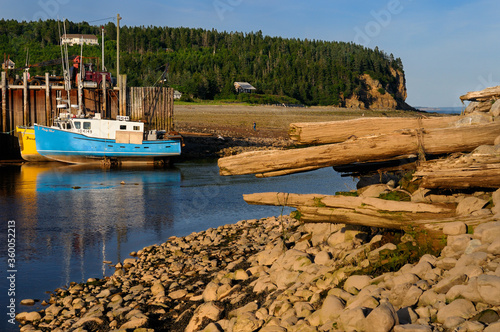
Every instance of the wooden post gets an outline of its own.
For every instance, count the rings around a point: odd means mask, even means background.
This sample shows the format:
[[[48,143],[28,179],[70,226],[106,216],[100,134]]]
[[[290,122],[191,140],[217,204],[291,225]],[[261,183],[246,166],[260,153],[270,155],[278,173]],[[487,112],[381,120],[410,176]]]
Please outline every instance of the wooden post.
[[[2,96],[2,126],[1,130],[2,132],[6,132],[8,131],[7,124],[7,86],[6,73],[2,71],[1,76]]]
[[[106,74],[104,73],[102,73],[102,93],[103,97],[102,104],[102,117],[105,118],[107,114],[107,100],[106,81]]]
[[[81,73],[79,73],[78,75],[77,73],[78,79],[78,116],[81,116],[83,113],[83,78]]]
[[[51,105],[50,90],[49,77],[49,73],[45,73],[45,125],[50,126],[51,124]]]
[[[24,72],[23,75],[23,125],[27,126],[29,121],[29,102],[28,93],[29,93],[28,89],[28,85],[27,72]]]
[[[126,99],[127,89],[127,75],[121,75],[120,86],[119,85],[120,91],[120,95],[119,100],[120,98],[119,113],[120,115],[125,116],[126,114],[126,103],[127,97]]]
[[[167,109],[168,125],[167,124],[168,131],[173,131],[174,129],[173,123],[174,107],[174,89],[172,88],[168,88],[169,94],[169,100]]]

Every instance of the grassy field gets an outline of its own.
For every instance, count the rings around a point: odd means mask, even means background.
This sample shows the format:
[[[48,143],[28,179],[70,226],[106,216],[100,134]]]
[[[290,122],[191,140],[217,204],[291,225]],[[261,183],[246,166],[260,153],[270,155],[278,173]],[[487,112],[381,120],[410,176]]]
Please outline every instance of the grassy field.
[[[290,123],[334,121],[352,119],[360,117],[414,117],[423,113],[406,111],[384,110],[359,110],[330,107],[297,107],[263,106],[231,105],[189,104],[184,103],[174,105],[174,121],[176,130],[183,132],[211,133],[224,136],[271,137],[277,137],[286,138]],[[252,130],[254,121],[256,125],[256,130]]]

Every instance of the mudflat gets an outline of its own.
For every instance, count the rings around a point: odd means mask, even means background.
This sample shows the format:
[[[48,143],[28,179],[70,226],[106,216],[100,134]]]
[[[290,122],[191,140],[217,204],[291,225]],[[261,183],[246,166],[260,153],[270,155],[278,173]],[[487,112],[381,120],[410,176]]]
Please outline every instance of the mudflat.
[[[174,104],[174,117],[175,129],[180,132],[207,133],[229,137],[251,137],[288,138],[288,131],[290,123],[305,122],[319,122],[345,120],[363,117],[415,117],[422,114],[422,112],[395,110],[374,110],[352,109],[332,107],[296,107],[274,106],[250,106],[237,104],[233,105],[196,105]]]

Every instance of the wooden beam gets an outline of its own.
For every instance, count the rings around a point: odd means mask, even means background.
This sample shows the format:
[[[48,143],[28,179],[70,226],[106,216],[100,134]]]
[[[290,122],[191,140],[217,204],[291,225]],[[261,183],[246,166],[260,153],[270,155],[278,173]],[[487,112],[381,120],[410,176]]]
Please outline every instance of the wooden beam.
[[[481,145],[492,144],[500,131],[500,123],[491,123],[491,124],[452,128],[432,129],[421,132],[414,130],[402,131],[370,137],[365,137],[341,143],[316,146],[299,149],[257,151],[221,158],[218,162],[220,175],[260,174],[260,176],[271,176],[285,171],[287,174],[326,167],[351,164],[357,162],[369,162],[390,160],[402,155],[419,154],[422,150],[429,154],[444,154],[458,152],[469,152]]]
[[[455,206],[450,206],[443,204],[435,204],[389,201],[376,198],[370,198],[326,195],[316,194],[299,194],[268,192],[243,195],[244,199],[248,204],[280,206],[290,206],[298,209],[301,221],[311,223],[338,223],[372,227],[396,229],[405,229],[416,226],[427,229],[438,230],[442,229],[441,220],[455,216]]]
[[[256,193],[243,195],[244,200],[249,204],[258,205],[286,206],[293,207],[307,206],[314,207],[341,208],[359,210],[368,210],[394,212],[427,213],[450,213],[454,210],[445,205],[385,200],[377,198],[367,197],[357,197],[337,195],[307,194],[279,193],[280,192],[269,192],[265,193]]]
[[[500,157],[497,156],[485,157],[478,156],[460,160],[454,159],[447,159],[429,162],[419,166],[413,176],[414,180],[420,180],[420,187],[431,189],[441,188],[454,189],[481,188],[495,189],[500,187]]]

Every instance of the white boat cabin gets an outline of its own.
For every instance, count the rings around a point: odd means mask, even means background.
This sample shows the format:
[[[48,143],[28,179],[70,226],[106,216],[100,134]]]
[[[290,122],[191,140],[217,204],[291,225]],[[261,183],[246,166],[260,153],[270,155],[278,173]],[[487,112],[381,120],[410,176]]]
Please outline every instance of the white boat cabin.
[[[141,144],[143,139],[144,131],[144,123],[140,122],[130,121],[128,116],[117,116],[116,120],[101,119],[99,113],[93,118],[84,118],[72,117],[72,115],[68,113],[62,113],[53,126],[63,130],[68,131],[85,135],[84,136],[107,139],[116,139],[117,143],[128,143]]]

